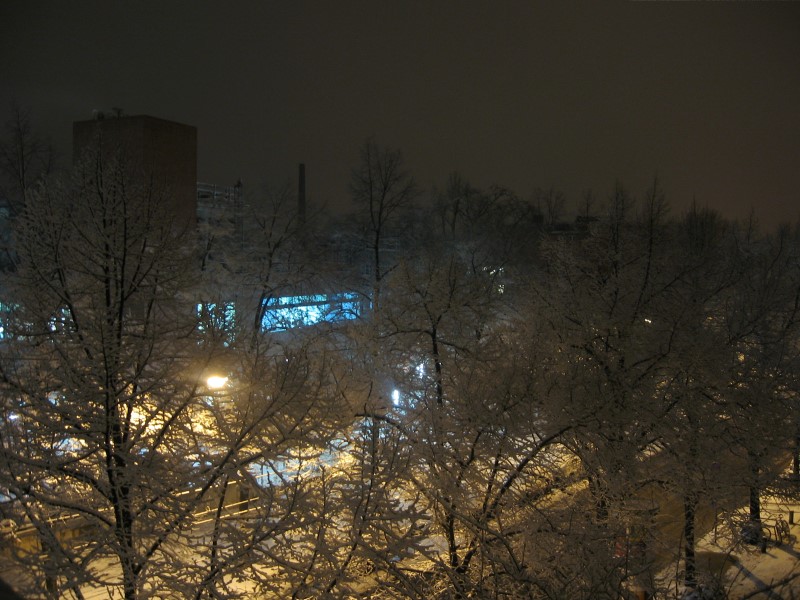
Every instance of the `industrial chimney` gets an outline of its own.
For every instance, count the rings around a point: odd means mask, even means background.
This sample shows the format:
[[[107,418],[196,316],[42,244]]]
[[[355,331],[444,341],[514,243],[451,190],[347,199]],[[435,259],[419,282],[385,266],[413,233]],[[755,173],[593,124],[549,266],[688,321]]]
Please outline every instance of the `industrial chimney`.
[[[298,200],[298,217],[301,225],[305,225],[306,219],[306,202],[305,179],[305,165],[301,162],[299,165]]]

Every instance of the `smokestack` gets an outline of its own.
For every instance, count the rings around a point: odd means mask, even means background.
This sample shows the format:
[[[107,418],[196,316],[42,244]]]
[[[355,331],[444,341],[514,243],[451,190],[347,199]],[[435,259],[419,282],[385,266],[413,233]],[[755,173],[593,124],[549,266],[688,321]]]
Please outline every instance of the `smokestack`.
[[[299,165],[298,199],[298,215],[300,224],[304,225],[306,220],[306,203],[305,180],[305,165],[301,162]]]

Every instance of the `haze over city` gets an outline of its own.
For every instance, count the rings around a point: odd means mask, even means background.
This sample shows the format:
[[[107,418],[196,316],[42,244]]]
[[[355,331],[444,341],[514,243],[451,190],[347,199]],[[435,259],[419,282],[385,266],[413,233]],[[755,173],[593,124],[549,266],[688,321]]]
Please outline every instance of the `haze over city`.
[[[526,199],[537,188],[562,190],[571,210],[587,188],[604,199],[618,179],[638,196],[657,174],[674,210],[682,211],[693,201],[741,220],[754,210],[764,227],[798,219],[800,200],[796,179],[800,153],[800,4],[719,2],[338,2],[239,2],[223,5],[210,2],[77,2],[7,1],[0,10],[0,118],[6,119],[12,99],[29,112],[36,130],[51,137],[68,166],[72,122],[91,118],[94,110],[122,109],[125,114],[148,114],[198,127],[198,178],[227,186],[241,179],[251,195],[294,179],[298,162],[306,163],[310,202],[335,207],[347,204],[349,172],[358,163],[358,148],[368,136],[403,152],[407,166],[422,187],[443,186],[449,173],[456,170],[478,187],[499,183]]]
[[[0,378],[0,592],[35,599],[353,600],[567,599],[572,600],[734,600],[800,597],[800,82],[800,2],[386,2],[34,1],[5,2],[0,9]]]

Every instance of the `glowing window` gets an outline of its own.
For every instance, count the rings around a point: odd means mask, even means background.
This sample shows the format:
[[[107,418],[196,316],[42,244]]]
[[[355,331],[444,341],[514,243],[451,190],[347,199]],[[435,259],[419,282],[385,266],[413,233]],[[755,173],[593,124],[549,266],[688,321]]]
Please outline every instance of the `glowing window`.
[[[202,332],[211,332],[224,333],[227,338],[228,342],[232,341],[234,330],[236,311],[234,302],[224,302],[220,303],[212,302],[201,302],[196,305],[196,310],[199,320],[198,328]]]
[[[341,293],[329,295],[318,294],[312,295],[289,296],[269,299],[266,304],[266,309],[262,322],[262,329],[272,331],[285,331],[291,329],[309,326],[325,322],[332,323],[357,318],[360,313],[357,293]]]

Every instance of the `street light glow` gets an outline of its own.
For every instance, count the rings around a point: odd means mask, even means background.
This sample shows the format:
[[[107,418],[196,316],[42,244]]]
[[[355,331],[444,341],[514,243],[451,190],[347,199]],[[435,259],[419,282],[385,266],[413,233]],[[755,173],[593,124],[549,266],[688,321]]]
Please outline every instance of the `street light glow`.
[[[227,383],[228,377],[216,375],[207,377],[207,384],[208,388],[213,389],[220,389],[224,387]]]

